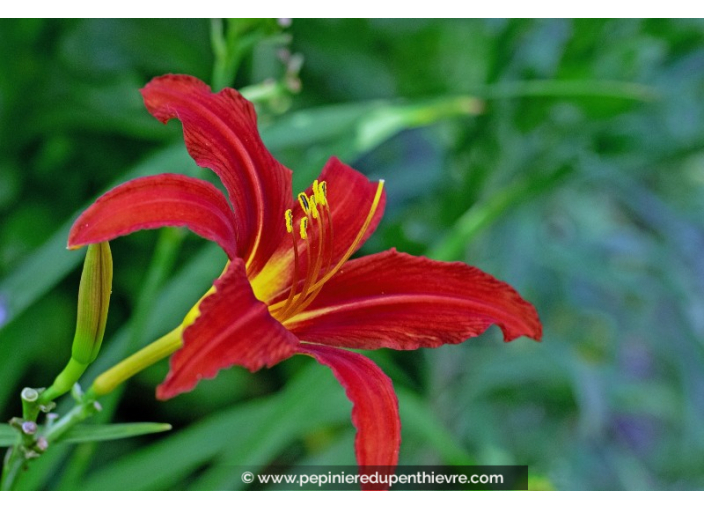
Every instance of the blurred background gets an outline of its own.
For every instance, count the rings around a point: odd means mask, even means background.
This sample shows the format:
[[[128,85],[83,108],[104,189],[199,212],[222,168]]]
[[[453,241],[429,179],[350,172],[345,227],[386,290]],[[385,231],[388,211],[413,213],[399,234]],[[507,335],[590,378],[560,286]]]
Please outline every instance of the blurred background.
[[[23,386],[48,386],[69,358],[82,253],[65,250],[68,229],[75,216],[102,192],[135,176],[175,171],[211,180],[211,173],[196,167],[185,151],[178,122],[163,126],[145,111],[138,90],[152,77],[169,72],[193,74],[218,88],[235,85],[257,104],[263,138],[276,157],[295,172],[294,189],[307,187],[330,155],[336,155],[370,177],[387,180],[388,202],[385,219],[362,253],[389,248],[477,266],[511,284],[538,308],[546,332],[542,344],[523,338],[504,345],[497,327],[463,344],[413,352],[374,351],[371,356],[395,382],[403,423],[401,464],[528,464],[532,489],[702,489],[704,482],[704,22],[687,20],[525,20],[415,21],[3,20],[0,24],[0,412],[3,421],[21,413],[19,392]],[[104,409],[95,422],[157,421],[174,424],[173,432],[99,444],[57,445],[30,467],[19,486],[28,489],[240,489],[240,465],[354,464],[354,431],[345,394],[328,369],[302,356],[254,374],[235,367],[170,402],[155,401],[154,389],[168,371],[165,361],[144,372],[102,402]],[[136,233],[111,243],[115,266],[114,289],[103,352],[84,378],[86,387],[98,373],[174,327],[222,269],[226,257],[216,247],[189,233],[168,229]]]

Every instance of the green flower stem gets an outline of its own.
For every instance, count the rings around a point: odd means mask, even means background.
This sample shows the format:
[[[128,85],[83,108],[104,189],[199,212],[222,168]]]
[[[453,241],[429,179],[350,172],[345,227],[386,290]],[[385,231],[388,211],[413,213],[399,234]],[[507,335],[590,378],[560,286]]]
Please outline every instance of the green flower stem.
[[[211,45],[215,59],[212,82],[212,86],[216,91],[228,86],[233,82],[242,57],[242,53],[237,42],[237,38],[229,19],[224,23],[222,19],[217,18],[211,21]],[[229,24],[226,29],[225,23]]]
[[[9,448],[4,459],[1,482],[0,480],[0,490],[12,490],[16,483],[20,473],[24,470],[30,458],[27,454],[33,451],[35,444],[35,434],[22,430],[17,444]],[[23,410],[23,418],[19,422],[30,422],[35,425],[40,411],[40,395],[38,391],[32,388],[24,388],[21,393],[22,406]]]
[[[275,32],[270,21],[251,19],[224,19],[216,18],[211,21],[211,46],[215,60],[213,68],[212,84],[213,90],[218,91],[233,84],[243,58],[256,44]]]
[[[58,421],[51,425],[45,432],[44,436],[48,444],[55,442],[59,439],[76,424],[81,422],[93,415],[100,410],[99,404],[93,399],[86,395],[83,399]]]
[[[21,397],[23,410],[23,417],[25,421],[37,422],[36,421],[39,414],[40,396],[38,391],[32,388],[24,388],[21,393]]]
[[[83,374],[89,365],[82,363],[73,358],[71,358],[66,366],[60,374],[56,378],[54,382],[48,389],[41,393],[39,400],[40,404],[46,404],[69,392],[75,383]]]
[[[178,327],[119,363],[96,378],[92,386],[88,392],[87,397],[94,399],[112,392],[119,385],[131,377],[178,350],[182,345],[182,324]]]

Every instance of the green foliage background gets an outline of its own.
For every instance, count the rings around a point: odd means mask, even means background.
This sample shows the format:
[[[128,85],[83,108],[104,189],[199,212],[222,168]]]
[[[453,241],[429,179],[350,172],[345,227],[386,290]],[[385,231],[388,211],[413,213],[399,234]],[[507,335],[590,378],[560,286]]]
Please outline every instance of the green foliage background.
[[[692,489],[704,486],[704,25],[703,21],[651,20],[295,21],[285,29],[272,22],[238,21],[212,25],[209,20],[18,20],[0,22],[0,417],[20,415],[19,389],[48,385],[69,357],[82,252],[65,251],[68,227],[77,214],[100,193],[129,178],[169,171],[207,177],[187,156],[176,121],[165,128],[144,110],[138,90],[152,77],[172,71],[248,88],[258,105],[264,141],[281,161],[294,170],[297,189],[307,186],[330,155],[337,155],[372,178],[386,178],[389,198],[385,220],[363,251],[367,253],[394,246],[403,251],[473,264],[512,284],[538,308],[546,331],[542,344],[523,338],[504,346],[496,329],[461,345],[414,352],[375,351],[370,355],[393,379],[399,396],[403,426],[401,464],[529,464],[532,489]],[[156,421],[173,423],[175,430],[161,435],[96,444],[56,445],[31,466],[19,485],[27,489],[242,489],[238,465],[355,464],[350,405],[330,371],[305,357],[253,374],[237,367],[169,402],[156,402],[153,389],[167,372],[166,361],[142,373],[104,403],[96,422]],[[175,326],[221,270],[225,258],[216,247],[181,231],[141,232],[112,242],[116,277],[104,349],[85,381]],[[291,53],[305,59],[299,77]]]

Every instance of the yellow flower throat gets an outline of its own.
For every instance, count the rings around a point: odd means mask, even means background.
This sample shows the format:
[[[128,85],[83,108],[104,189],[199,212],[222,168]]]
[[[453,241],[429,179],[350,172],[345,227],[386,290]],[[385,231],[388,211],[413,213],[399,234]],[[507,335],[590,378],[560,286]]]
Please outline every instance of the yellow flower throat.
[[[287,297],[269,305],[269,310],[273,317],[283,324],[305,309],[317,296],[325,283],[333,277],[358,248],[378,208],[383,191],[384,181],[380,180],[370,209],[354,240],[345,253],[333,267],[333,224],[327,196],[327,183],[315,180],[312,187],[314,193],[308,197],[304,192],[298,195],[299,204],[305,215],[299,221],[298,229],[294,229],[293,210],[287,209],[284,216],[286,229],[292,240],[293,272]],[[266,303],[275,297],[271,293],[272,284],[284,273],[280,272],[290,263],[285,258],[268,264],[259,274],[250,281],[256,296]],[[199,306],[203,299],[216,291],[214,285],[198,301],[184,318],[182,328],[188,327],[200,315]],[[298,242],[306,244],[306,273],[302,272]],[[223,271],[227,271],[228,263]],[[309,235],[316,232],[315,236]]]

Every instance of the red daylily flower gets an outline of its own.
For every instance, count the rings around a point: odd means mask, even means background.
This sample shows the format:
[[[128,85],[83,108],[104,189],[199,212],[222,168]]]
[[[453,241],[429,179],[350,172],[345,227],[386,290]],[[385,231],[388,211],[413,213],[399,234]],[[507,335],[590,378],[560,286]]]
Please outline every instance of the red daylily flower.
[[[184,322],[183,347],[172,356],[169,374],[156,393],[163,400],[193,389],[201,378],[213,378],[219,370],[238,364],[253,371],[276,364],[295,354],[305,354],[330,367],[353,403],[352,420],[357,430],[355,449],[360,466],[396,466],[400,442],[398,403],[390,380],[372,361],[348,349],[375,349],[383,347],[404,350],[460,343],[485,331],[491,324],[499,325],[507,342],[523,335],[539,340],[543,332],[536,310],[510,286],[477,269],[461,263],[438,262],[393,250],[349,260],[379,224],[385,204],[383,182],[375,183],[335,158],[329,160],[317,181],[294,201],[290,171],[273,158],[260,139],[253,105],[231,88],[213,94],[207,85],[193,77],[169,75],[152,80],[142,91],[147,109],[162,123],[176,117],[182,122],[186,147],[198,165],[215,170],[227,191],[227,198],[209,182],[180,175],[165,174],[132,180],[104,194],[75,221],[69,236],[69,248],[110,240],[138,230],[181,225],[220,245],[230,259],[227,268],[197,308],[197,319]]]

